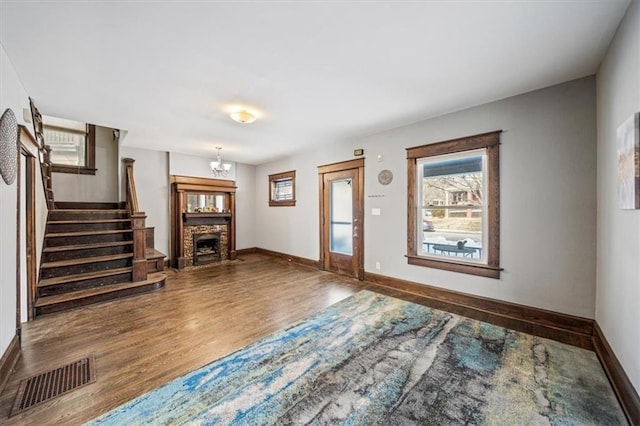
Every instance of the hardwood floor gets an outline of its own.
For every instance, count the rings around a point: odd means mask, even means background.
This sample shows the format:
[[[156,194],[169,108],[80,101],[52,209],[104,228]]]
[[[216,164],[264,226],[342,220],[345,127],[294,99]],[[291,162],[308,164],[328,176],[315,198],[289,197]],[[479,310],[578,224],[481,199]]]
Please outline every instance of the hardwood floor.
[[[170,274],[164,290],[42,317],[23,326],[22,356],[0,400],[0,424],[58,425],[80,424],[163,384],[317,312],[365,287],[360,281],[258,254],[247,254],[235,263]],[[20,380],[76,360],[95,353],[97,379],[95,383],[74,391],[26,411],[19,415],[8,418]]]

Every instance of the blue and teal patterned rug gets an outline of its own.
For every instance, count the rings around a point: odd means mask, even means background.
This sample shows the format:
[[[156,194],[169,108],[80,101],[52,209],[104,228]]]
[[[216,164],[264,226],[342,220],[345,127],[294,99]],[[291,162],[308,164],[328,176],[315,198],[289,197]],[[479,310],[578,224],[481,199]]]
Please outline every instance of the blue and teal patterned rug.
[[[361,292],[306,320],[164,385],[94,420],[90,424],[126,425],[141,424],[236,424],[240,425],[291,424],[407,425],[412,424],[447,425],[480,424],[524,425],[619,425],[626,421],[595,354],[589,351],[366,291]]]

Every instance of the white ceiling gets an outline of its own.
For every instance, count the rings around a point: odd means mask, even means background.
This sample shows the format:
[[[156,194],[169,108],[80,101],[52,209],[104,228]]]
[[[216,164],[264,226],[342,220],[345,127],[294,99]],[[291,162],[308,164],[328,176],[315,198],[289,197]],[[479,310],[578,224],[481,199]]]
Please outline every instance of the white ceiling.
[[[216,146],[222,146],[222,158],[257,165],[313,146],[355,138],[595,73],[630,0],[510,1],[175,1],[110,2],[106,1],[0,1],[0,41],[27,90],[43,114],[84,121],[129,131],[123,145],[214,157]],[[247,106],[261,117],[253,124],[243,126],[230,120],[228,110],[237,105]]]

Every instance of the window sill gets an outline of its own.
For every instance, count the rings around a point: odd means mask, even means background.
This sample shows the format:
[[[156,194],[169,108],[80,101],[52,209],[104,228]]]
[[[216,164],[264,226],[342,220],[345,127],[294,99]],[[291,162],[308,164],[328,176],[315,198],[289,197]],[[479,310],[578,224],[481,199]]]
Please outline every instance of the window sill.
[[[273,207],[284,206],[295,206],[296,201],[294,200],[290,200],[286,201],[269,201],[269,206]]]
[[[81,167],[71,166],[57,165],[53,164],[52,167],[52,172],[57,173],[81,174],[88,175],[95,175],[97,170],[98,169],[92,168]]]
[[[412,255],[407,255],[408,264],[427,267],[461,273],[482,276],[490,278],[499,279],[502,268],[486,265],[463,262],[456,262],[429,258]]]

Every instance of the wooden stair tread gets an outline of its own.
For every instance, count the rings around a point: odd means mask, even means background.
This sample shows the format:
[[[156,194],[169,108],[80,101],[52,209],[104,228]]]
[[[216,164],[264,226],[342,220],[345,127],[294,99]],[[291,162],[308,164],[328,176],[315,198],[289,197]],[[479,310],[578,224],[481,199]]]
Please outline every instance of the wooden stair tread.
[[[67,209],[58,208],[51,211],[52,213],[59,212],[67,213],[70,212],[79,212],[86,213],[91,212],[100,213],[111,212],[122,213],[126,213],[130,212],[126,209]]]
[[[43,253],[61,252],[71,250],[85,250],[99,248],[118,247],[116,246],[132,245],[134,241],[128,240],[130,241],[118,241],[114,242],[94,243],[87,244],[67,245],[51,247],[47,247],[43,249]]]
[[[47,224],[90,224],[111,223],[116,223],[131,222],[131,219],[79,219],[75,220],[49,220]]]
[[[111,230],[89,231],[77,231],[71,232],[53,233],[49,233],[45,234],[45,238],[60,237],[71,237],[75,236],[96,235],[110,234],[125,233],[132,233],[132,229],[123,229],[121,230]]]
[[[150,273],[146,281],[132,282],[128,282],[113,284],[65,293],[60,295],[46,296],[38,298],[35,304],[36,308],[85,298],[102,294],[115,292],[115,291],[141,287],[160,281],[167,276],[163,273]]]
[[[60,284],[77,281],[106,277],[119,274],[132,272],[133,268],[131,267],[125,267],[121,268],[117,268],[91,272],[69,275],[60,277],[48,278],[39,280],[38,287],[42,287]]]
[[[154,248],[148,248],[148,246],[145,253],[145,257],[148,259],[153,258],[163,258],[167,256],[161,252],[160,252]]]
[[[41,269],[44,269],[60,267],[76,265],[90,263],[95,263],[129,258],[133,258],[133,253],[124,253],[122,254],[118,254],[98,256],[69,259],[57,261],[50,262],[46,262],[41,264]]]

